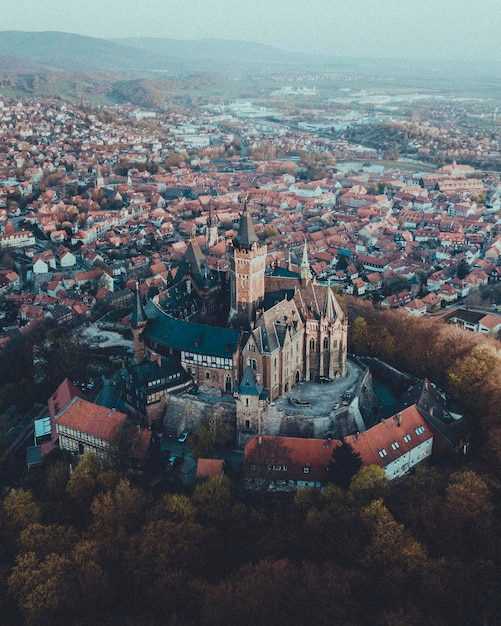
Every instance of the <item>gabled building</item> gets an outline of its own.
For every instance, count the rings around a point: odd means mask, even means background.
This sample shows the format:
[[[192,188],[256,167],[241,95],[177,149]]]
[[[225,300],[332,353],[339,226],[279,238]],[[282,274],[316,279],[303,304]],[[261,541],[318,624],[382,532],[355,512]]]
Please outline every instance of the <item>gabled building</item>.
[[[321,487],[330,482],[329,471],[333,458],[333,450],[342,443],[338,440],[306,439],[287,437],[258,436],[249,440],[245,447],[244,456],[246,484],[249,489],[289,490],[304,486]],[[345,439],[360,456],[363,466],[376,465],[383,468],[389,480],[403,476],[414,466],[430,457],[432,453],[434,437],[431,429],[414,404],[364,432],[349,436]]]
[[[109,460],[111,452],[112,443],[114,439],[124,427],[127,417],[124,413],[98,405],[75,396],[67,406],[60,411],[55,417],[56,432],[59,438],[59,445],[61,449],[77,454],[82,454],[90,450],[103,460]]]

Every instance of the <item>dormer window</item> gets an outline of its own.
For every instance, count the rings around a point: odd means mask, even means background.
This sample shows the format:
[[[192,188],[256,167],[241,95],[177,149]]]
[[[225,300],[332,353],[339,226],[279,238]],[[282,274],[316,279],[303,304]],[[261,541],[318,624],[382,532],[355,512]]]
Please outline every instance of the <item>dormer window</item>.
[[[387,451],[383,448],[378,451],[380,457],[383,458],[387,456]]]

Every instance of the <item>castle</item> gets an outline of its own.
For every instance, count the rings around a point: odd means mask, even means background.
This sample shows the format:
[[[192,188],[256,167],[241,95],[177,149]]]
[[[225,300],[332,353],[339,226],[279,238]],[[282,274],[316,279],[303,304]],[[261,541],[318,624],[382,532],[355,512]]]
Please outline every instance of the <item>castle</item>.
[[[282,396],[303,380],[344,377],[347,371],[347,320],[331,288],[312,280],[305,241],[300,272],[279,268],[270,271],[266,264],[267,246],[258,239],[247,204],[244,202],[238,233],[227,246],[228,274],[210,270],[199,246],[193,237],[168,289],[149,300],[144,307],[137,289],[134,309],[130,318],[134,339],[135,364],[127,389],[127,403],[145,416],[150,425],[161,419],[168,393],[186,388],[191,384],[212,389],[222,394],[231,394],[236,400],[237,439],[241,447],[251,437],[262,433],[262,416],[267,404]],[[208,227],[207,239],[214,239],[212,219]]]

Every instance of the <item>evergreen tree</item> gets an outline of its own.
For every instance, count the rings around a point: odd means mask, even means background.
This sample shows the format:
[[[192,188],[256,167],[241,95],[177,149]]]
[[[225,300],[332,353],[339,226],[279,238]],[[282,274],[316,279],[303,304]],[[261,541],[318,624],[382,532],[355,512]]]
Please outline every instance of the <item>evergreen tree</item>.
[[[332,455],[333,459],[329,465],[329,471],[330,479],[337,485],[344,489],[348,489],[352,479],[362,466],[362,461],[359,453],[355,452],[351,444],[343,439],[342,443],[333,450]]]

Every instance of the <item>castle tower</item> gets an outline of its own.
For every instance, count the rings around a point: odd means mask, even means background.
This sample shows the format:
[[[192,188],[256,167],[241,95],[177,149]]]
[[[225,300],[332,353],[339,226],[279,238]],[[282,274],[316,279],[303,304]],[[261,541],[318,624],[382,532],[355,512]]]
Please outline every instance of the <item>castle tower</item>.
[[[142,305],[138,282],[136,282],[135,297],[133,310],[130,317],[130,323],[132,328],[134,347],[134,362],[137,364],[141,363],[144,359],[146,352],[145,342],[144,340],[143,333],[148,321]]]
[[[218,240],[217,221],[214,216],[213,205],[211,200],[209,206],[209,214],[206,227],[206,245],[207,249],[212,248],[216,244]]]
[[[300,268],[300,273],[301,287],[306,287],[310,280],[311,271],[310,270],[310,265],[308,259],[306,238],[304,242],[303,254],[301,263]]]
[[[238,388],[238,398],[236,404],[237,434],[238,438],[238,447],[243,449],[249,439],[261,434],[262,430],[262,414],[264,409],[262,399],[263,385],[258,383],[250,366],[248,366],[243,376]]]
[[[248,329],[255,316],[256,309],[260,307],[264,298],[265,288],[265,274],[267,246],[260,243],[255,231],[246,201],[244,201],[244,206],[240,221],[238,233],[233,240],[229,250],[230,282],[230,321],[235,326],[239,324]]]

